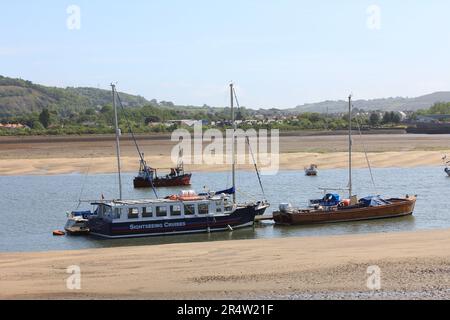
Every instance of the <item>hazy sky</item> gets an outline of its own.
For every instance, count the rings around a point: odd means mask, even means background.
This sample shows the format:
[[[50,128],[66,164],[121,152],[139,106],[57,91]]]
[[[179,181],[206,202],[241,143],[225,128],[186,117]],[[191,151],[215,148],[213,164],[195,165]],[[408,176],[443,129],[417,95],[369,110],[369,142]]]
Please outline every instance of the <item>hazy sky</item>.
[[[396,96],[415,96],[441,90],[450,90],[450,0],[380,1],[350,0],[341,1],[257,0],[210,0],[108,1],[96,0],[50,1],[0,0],[0,74],[32,80],[37,83],[59,86],[89,86],[106,88],[111,81],[118,82],[119,90],[142,95],[149,99],[168,100],[181,104],[222,106],[228,103],[227,86],[232,79],[236,84],[242,105],[253,107],[293,107],[300,104],[331,99],[344,99],[352,91],[357,99]],[[71,4],[80,8],[80,21],[75,11],[67,10]]]

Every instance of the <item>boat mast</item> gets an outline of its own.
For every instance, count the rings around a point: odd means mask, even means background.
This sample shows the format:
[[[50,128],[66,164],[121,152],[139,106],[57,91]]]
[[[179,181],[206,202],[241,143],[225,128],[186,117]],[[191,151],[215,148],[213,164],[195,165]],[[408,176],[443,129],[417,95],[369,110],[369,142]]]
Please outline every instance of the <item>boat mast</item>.
[[[349,116],[348,121],[349,119],[349,199],[351,199],[353,195],[352,192],[352,143],[352,95],[350,95],[348,99],[349,99]]]
[[[230,86],[231,114],[233,130],[232,141],[232,186],[234,191],[233,194],[233,202],[236,203],[236,178],[235,174],[236,164],[235,140],[236,130],[235,113],[234,108],[234,86],[231,82]]]
[[[112,90],[112,97],[115,120],[115,124],[116,144],[116,151],[118,168],[119,190],[119,200],[123,199],[122,198],[122,190],[121,171],[120,150],[120,138],[121,132],[118,123],[118,118],[116,102],[116,88],[114,84],[111,84]]]

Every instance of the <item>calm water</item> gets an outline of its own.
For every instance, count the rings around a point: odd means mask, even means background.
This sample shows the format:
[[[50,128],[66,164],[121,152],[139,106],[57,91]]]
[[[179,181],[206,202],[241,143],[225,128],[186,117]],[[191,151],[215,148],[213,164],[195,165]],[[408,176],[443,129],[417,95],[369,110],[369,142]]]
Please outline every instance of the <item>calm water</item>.
[[[60,250],[138,245],[149,245],[167,243],[286,237],[319,236],[379,232],[406,231],[450,227],[450,179],[445,176],[442,167],[430,168],[400,169],[375,169],[374,173],[377,185],[377,191],[373,187],[367,170],[355,170],[354,177],[355,191],[361,196],[372,194],[379,194],[389,196],[402,196],[416,193],[419,197],[414,217],[386,220],[303,227],[280,227],[267,224],[251,229],[222,233],[121,240],[102,240],[91,237],[52,237],[52,230],[63,228],[66,221],[65,212],[76,209],[81,192],[83,199],[99,199],[102,193],[109,200],[117,195],[117,175],[91,175],[33,176],[0,177],[0,251],[35,251]],[[347,179],[347,170],[321,170],[319,177],[307,177],[301,172],[282,171],[276,176],[267,176],[263,177],[267,197],[271,204],[270,213],[282,202],[290,202],[294,205],[305,206],[309,198],[322,197],[319,187],[345,187]],[[199,173],[193,175],[193,188],[199,191],[205,186],[213,190],[219,190],[230,185],[231,178],[229,173]],[[237,180],[240,189],[252,194],[239,194],[240,201],[262,197],[255,174],[251,172],[239,172]],[[124,198],[137,199],[153,197],[151,190],[138,191],[132,188],[133,174],[126,174],[124,178]],[[178,189],[159,189],[160,196],[177,193]]]

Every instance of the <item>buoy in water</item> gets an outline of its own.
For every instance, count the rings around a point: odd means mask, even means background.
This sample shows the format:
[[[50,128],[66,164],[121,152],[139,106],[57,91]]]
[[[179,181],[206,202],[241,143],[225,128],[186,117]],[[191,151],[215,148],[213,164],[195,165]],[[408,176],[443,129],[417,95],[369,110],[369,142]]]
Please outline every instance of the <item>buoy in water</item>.
[[[58,230],[54,230],[53,233],[54,236],[64,236],[65,234],[65,232],[63,231]]]

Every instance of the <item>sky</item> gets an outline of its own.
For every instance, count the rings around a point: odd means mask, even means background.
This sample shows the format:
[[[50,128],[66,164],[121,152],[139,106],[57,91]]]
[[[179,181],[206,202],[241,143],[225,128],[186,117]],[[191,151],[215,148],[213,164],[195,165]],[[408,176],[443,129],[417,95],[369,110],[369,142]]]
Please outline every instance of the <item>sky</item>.
[[[450,0],[381,0],[377,1],[351,0],[334,1],[266,0],[172,0],[122,1],[84,0],[62,1],[49,0],[33,1],[18,0],[12,1],[0,0],[0,75],[23,78],[41,84],[61,87],[72,86],[91,86],[105,89],[114,81],[120,91],[144,96],[148,99],[171,101],[177,104],[224,106],[228,104],[228,83],[234,81],[241,104],[253,108],[290,108],[305,103],[344,99],[352,92],[356,100],[398,96],[413,97],[438,91],[450,90]]]

